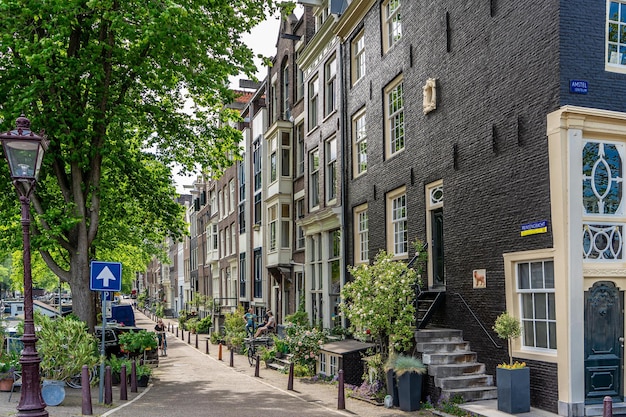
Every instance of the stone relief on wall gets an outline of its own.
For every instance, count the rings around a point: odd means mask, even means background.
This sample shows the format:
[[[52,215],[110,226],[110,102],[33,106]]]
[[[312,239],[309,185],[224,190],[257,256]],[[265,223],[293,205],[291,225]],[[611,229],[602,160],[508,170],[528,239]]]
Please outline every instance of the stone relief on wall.
[[[424,115],[436,109],[436,98],[437,96],[436,91],[437,87],[435,78],[428,78],[423,88],[423,109]]]

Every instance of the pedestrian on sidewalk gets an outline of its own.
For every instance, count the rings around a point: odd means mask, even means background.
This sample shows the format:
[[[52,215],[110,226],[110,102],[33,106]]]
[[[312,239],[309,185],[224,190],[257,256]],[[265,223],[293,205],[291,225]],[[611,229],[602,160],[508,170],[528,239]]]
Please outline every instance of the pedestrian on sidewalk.
[[[247,312],[243,317],[246,322],[246,333],[250,336],[254,333],[255,327],[255,322],[257,317],[252,307],[250,307]]]

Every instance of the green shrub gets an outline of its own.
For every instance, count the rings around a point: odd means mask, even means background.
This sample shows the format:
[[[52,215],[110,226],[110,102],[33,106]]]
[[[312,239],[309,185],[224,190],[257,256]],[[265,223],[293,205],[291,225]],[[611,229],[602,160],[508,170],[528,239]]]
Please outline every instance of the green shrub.
[[[120,334],[119,339],[120,345],[123,350],[130,353],[132,357],[142,354],[147,349],[155,350],[158,345],[156,334],[153,332],[149,332],[145,330],[140,330],[139,332],[131,331]]]
[[[225,334],[224,339],[228,347],[238,349],[242,351],[244,350],[244,340],[246,336],[245,325],[245,320],[243,319],[244,311],[242,306],[238,306],[234,313],[229,313],[225,314],[224,327]]]
[[[198,324],[196,329],[197,333],[206,334],[208,334],[210,329],[212,326],[212,320],[211,316],[207,316],[202,319],[198,321]]]
[[[199,321],[199,319],[195,317],[193,318],[191,318],[186,321],[185,326],[186,330],[187,330],[193,333],[197,333],[197,329]]]

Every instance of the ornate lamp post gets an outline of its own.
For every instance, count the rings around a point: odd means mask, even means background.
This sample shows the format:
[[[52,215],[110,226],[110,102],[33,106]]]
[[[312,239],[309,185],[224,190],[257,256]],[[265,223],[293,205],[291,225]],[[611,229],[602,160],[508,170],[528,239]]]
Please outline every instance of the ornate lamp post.
[[[44,136],[37,135],[30,130],[30,121],[23,115],[16,120],[16,129],[0,134],[0,138],[9,167],[13,183],[18,193],[21,205],[21,220],[23,236],[24,298],[24,333],[22,339],[24,346],[20,360],[22,367],[22,385],[20,402],[17,407],[19,417],[46,417],[50,414],[45,410],[46,405],[41,394],[39,365],[41,360],[36,350],[36,339],[33,312],[33,304],[30,241],[30,198],[33,193],[48,141]]]

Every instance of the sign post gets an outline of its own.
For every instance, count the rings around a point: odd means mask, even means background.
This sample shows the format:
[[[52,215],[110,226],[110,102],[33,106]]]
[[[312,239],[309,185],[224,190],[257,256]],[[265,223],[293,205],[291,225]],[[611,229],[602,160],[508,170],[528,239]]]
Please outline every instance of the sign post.
[[[105,354],[106,309],[107,292],[117,292],[121,291],[122,273],[122,265],[118,262],[110,262],[92,261],[90,267],[90,289],[94,291],[100,291],[102,294],[102,323],[101,344],[100,352],[103,358]],[[100,365],[99,400],[103,404],[104,380],[105,364],[103,360]]]

